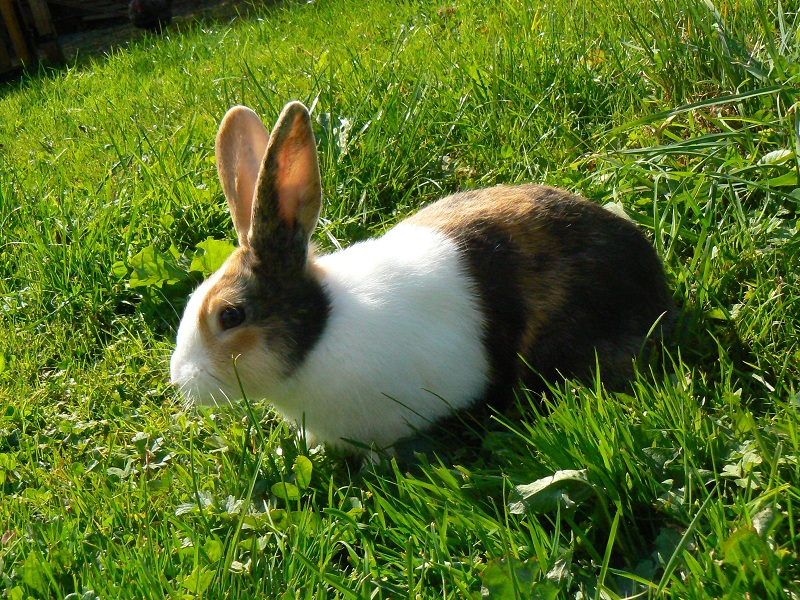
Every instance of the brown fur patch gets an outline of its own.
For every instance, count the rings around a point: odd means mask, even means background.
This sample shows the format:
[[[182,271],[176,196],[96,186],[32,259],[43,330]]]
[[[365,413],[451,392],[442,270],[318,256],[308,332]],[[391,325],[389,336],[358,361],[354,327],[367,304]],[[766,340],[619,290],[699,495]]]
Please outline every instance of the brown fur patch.
[[[470,273],[476,283],[486,318],[485,345],[492,365],[493,383],[488,395],[506,396],[506,390],[521,378],[532,387],[541,389],[541,379],[532,375],[526,364],[550,381],[559,374],[586,379],[592,370],[598,357],[604,381],[612,385],[631,375],[632,358],[637,354],[651,326],[662,313],[671,311],[671,296],[665,282],[660,261],[644,235],[633,224],[596,205],[563,190],[537,185],[503,186],[456,194],[430,205],[407,220],[408,224],[433,228],[448,235],[462,246]]]
[[[252,363],[253,359],[260,361],[258,370],[273,370],[277,373],[287,370],[283,357],[287,352],[281,341],[280,328],[273,324],[249,320],[254,310],[253,299],[248,297],[248,287],[255,277],[250,266],[248,250],[237,248],[222,268],[222,273],[206,294],[201,305],[199,317],[199,328],[205,345],[209,350],[209,358],[220,372],[228,372],[231,368],[233,359],[246,359],[245,364]],[[248,316],[248,322],[224,332],[219,322],[219,314],[228,306],[242,307]],[[269,352],[264,349],[264,340],[271,340]],[[239,362],[240,374],[244,364]]]
[[[206,293],[201,305],[198,317],[198,325],[206,347],[213,348],[218,345],[214,342],[221,332],[220,326],[217,319],[220,312],[227,306],[241,306],[244,302],[244,287],[248,277],[247,256],[245,249],[237,248],[221,268],[222,272],[214,284]]]
[[[250,326],[244,326],[224,332],[224,337],[216,347],[218,350],[211,359],[216,363],[216,367],[221,370],[231,368],[232,360],[241,357],[259,356],[260,354],[256,349],[263,341],[263,334],[258,327]]]

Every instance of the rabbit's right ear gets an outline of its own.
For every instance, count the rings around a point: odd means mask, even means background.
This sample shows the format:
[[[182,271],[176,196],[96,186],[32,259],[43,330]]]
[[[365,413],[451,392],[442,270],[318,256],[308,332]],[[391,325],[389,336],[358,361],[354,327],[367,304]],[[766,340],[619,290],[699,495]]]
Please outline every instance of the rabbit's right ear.
[[[240,246],[246,247],[253,214],[253,202],[258,175],[270,138],[269,133],[256,113],[245,106],[235,106],[228,111],[220,124],[216,139],[215,152],[219,177],[226,197]]]
[[[294,101],[285,106],[272,131],[258,177],[253,205],[251,226],[247,241],[256,256],[274,269],[295,270],[306,265],[309,242],[320,213],[322,200],[322,189],[315,138],[309,113],[302,103]]]

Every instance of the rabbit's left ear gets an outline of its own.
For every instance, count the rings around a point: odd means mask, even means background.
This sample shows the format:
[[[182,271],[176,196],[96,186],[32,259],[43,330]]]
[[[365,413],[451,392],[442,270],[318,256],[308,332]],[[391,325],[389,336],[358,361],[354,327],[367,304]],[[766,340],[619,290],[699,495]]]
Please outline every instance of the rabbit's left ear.
[[[300,258],[305,265],[308,243],[318,219],[322,201],[321,182],[315,140],[308,111],[301,102],[291,102],[284,108],[271,134],[256,185],[252,219],[248,236],[248,243],[262,260],[291,263]]]
[[[227,112],[220,125],[216,139],[215,150],[218,173],[229,208],[240,246],[246,246],[251,223],[256,182],[260,167],[264,158],[269,139],[269,133],[255,112],[245,106],[235,106]]]

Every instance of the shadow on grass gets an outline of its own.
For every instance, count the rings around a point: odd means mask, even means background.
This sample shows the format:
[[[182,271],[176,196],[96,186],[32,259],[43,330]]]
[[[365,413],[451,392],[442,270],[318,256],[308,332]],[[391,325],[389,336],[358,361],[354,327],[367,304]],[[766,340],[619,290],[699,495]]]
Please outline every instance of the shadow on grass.
[[[664,348],[673,356],[680,356],[682,362],[689,372],[703,373],[703,380],[694,382],[698,393],[707,393],[708,397],[715,397],[714,389],[727,384],[732,390],[741,389],[742,403],[753,411],[760,413],[768,409],[772,394],[782,379],[781,374],[765,367],[749,343],[742,339],[733,321],[721,321],[708,318],[698,309],[686,306],[677,325],[674,336]],[[722,366],[729,365],[729,369]]]
[[[267,8],[277,5],[281,0],[185,0],[174,5],[172,23],[159,33],[155,33],[139,29],[125,19],[113,20],[100,27],[60,34],[58,40],[64,58],[63,62],[42,61],[35,68],[15,70],[0,77],[0,100],[7,93],[26,86],[29,82],[49,77],[68,69],[83,67],[139,43],[147,44],[160,37],[179,37],[193,28],[231,23],[235,20],[254,18]]]

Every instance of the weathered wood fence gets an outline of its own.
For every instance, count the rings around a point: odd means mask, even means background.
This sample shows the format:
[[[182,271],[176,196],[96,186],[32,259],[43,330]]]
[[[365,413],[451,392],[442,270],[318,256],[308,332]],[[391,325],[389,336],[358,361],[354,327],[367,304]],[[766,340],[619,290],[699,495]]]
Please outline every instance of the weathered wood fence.
[[[56,60],[61,59],[61,53],[56,32],[46,0],[0,0],[0,77],[12,73],[25,66],[35,65],[41,58]]]

